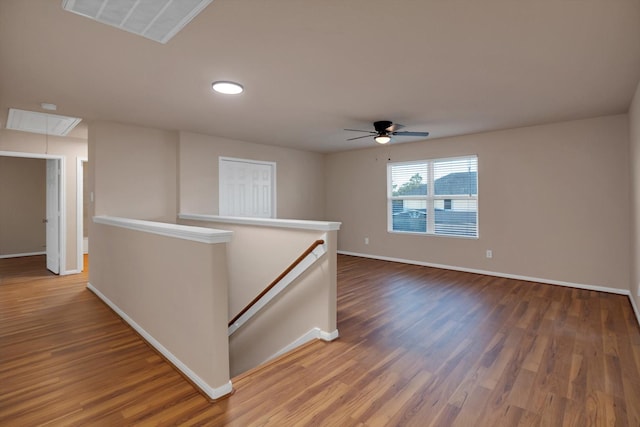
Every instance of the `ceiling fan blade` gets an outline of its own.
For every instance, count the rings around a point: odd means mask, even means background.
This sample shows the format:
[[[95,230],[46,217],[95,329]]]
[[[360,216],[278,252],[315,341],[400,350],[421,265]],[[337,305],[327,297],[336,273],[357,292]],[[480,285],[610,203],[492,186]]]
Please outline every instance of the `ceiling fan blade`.
[[[429,134],[429,132],[416,132],[406,131],[402,131],[400,132],[392,132],[392,135],[397,136],[408,136],[423,137],[427,137]]]
[[[389,132],[395,132],[405,127],[405,126],[401,124],[394,123],[386,129]]]
[[[358,139],[367,138],[371,138],[371,135],[363,135],[365,136],[361,136],[347,139],[347,141],[349,141]]]
[[[377,132],[363,130],[351,129],[344,129],[345,131],[349,131],[364,132],[372,134],[374,134]]]
[[[380,120],[382,121],[377,121],[373,122],[376,133],[389,132],[389,127],[390,129],[393,125],[392,121],[385,120]]]

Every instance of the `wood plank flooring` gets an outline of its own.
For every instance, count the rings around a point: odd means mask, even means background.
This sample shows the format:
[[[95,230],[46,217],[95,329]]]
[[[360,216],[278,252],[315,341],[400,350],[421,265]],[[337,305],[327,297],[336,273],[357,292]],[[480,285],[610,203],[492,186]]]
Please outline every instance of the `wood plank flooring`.
[[[262,426],[640,426],[640,332],[627,297],[500,278],[344,256],[338,256],[338,324],[341,337],[332,343],[314,342],[233,380],[235,394],[211,405],[86,288],[87,273],[59,278],[45,271],[43,256],[0,261],[0,425],[15,426],[57,425],[100,426],[157,425]]]

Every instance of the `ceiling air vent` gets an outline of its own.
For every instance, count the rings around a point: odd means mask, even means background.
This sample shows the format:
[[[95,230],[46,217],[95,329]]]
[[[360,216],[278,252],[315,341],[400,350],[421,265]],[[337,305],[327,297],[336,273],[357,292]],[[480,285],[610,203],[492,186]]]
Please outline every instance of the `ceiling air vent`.
[[[6,128],[14,130],[58,136],[65,136],[82,120],[79,118],[70,117],[37,112],[28,111],[10,108]]]
[[[63,9],[114,27],[131,32],[161,43],[166,43],[206,7],[213,0],[63,0]]]

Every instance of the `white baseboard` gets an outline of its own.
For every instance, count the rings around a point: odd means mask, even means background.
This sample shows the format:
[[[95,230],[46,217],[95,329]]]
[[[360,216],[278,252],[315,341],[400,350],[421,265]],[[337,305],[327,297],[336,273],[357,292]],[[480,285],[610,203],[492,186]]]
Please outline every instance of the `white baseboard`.
[[[213,387],[209,385],[186,365],[181,361],[145,330],[132,319],[96,288],[90,282],[86,287],[95,294],[148,342],[152,346],[159,352],[208,396],[212,400],[218,399],[232,392],[232,385],[231,381],[219,387]]]
[[[633,308],[638,323],[640,326],[640,312],[630,290],[607,287],[575,283],[539,278],[496,272],[439,264],[381,256],[338,250],[338,254],[395,262],[452,270],[486,275],[490,276],[507,278],[567,287],[604,292],[622,295],[627,295]]]
[[[629,298],[635,315],[638,322],[640,325],[640,311],[635,301],[635,299],[631,292],[629,294]]]
[[[345,251],[337,251],[338,254],[348,255],[394,262],[451,270],[485,275],[534,282],[596,291],[625,295],[629,295],[629,291],[625,289],[621,289],[602,286],[582,284],[548,279],[525,276],[498,272],[461,267],[410,260],[381,256],[357,253]]]
[[[14,254],[0,255],[0,259],[6,259],[22,257],[37,256],[42,255],[46,255],[46,251],[41,251],[43,252],[38,252],[22,253]],[[80,273],[82,271],[80,270],[63,270],[61,269],[59,273],[60,276],[62,276]]]
[[[324,341],[330,342],[338,338],[339,337],[339,333],[337,329],[332,332],[326,332],[319,329],[318,328],[319,333],[319,337],[318,338]]]
[[[326,341],[332,341],[338,338],[339,334],[337,329],[331,332],[326,332],[317,327],[310,330],[306,333],[268,358],[262,363],[265,363],[286,353],[306,343],[315,339],[320,339]]]
[[[14,254],[0,255],[0,259],[4,259],[22,257],[33,256],[40,255],[44,255],[47,253],[43,251],[42,252],[38,252],[20,253]]]

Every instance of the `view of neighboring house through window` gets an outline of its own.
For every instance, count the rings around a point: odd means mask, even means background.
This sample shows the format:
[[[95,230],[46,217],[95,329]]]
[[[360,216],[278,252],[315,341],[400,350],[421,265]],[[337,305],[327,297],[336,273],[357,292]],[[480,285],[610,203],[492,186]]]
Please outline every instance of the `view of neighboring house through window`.
[[[388,232],[406,232],[453,236],[478,237],[478,195],[477,156],[438,159],[388,164]]]

